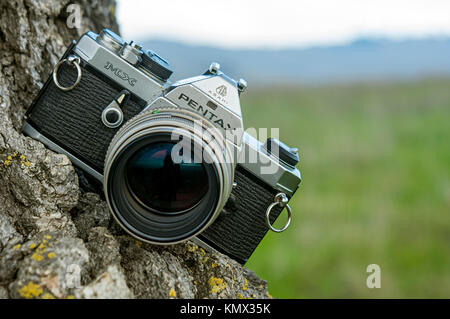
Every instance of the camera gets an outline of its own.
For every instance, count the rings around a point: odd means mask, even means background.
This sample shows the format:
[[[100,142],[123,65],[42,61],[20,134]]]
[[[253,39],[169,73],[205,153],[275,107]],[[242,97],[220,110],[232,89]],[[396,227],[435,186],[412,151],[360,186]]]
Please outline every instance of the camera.
[[[235,81],[223,73],[217,63],[212,63],[204,74],[171,83],[169,79],[173,71],[167,61],[153,51],[145,49],[133,41],[128,43],[107,28],[98,34],[90,31],[70,45],[27,112],[23,128],[24,134],[40,141],[52,150],[67,155],[78,170],[93,180],[98,181],[113,216],[120,226],[131,235],[145,242],[164,245],[179,243],[190,239],[207,249],[215,249],[242,263],[246,262],[269,229],[278,232],[286,229],[291,219],[291,210],[288,203],[300,184],[301,176],[296,166],[299,160],[297,149],[289,147],[275,138],[270,138],[263,143],[244,131],[239,97],[248,84],[243,80]],[[276,229],[272,224],[285,207],[288,214],[288,221],[283,229]]]

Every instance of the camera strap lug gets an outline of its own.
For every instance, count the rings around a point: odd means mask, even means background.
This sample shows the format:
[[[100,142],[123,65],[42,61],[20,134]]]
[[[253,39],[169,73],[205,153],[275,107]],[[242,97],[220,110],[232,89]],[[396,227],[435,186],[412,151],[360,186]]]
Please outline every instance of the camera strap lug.
[[[122,90],[113,100],[103,111],[101,117],[103,123],[106,127],[111,128],[116,128],[120,126],[123,122],[124,117],[122,112],[121,107],[129,98],[130,94],[127,90]]]
[[[71,55],[65,59],[62,60],[57,63],[53,71],[53,80],[56,86],[63,91],[69,91],[76,87],[80,81],[81,79],[82,73],[81,69],[80,64],[81,61],[79,57],[75,55]],[[71,85],[67,87],[62,86],[59,82],[57,76],[58,71],[62,64],[65,64],[63,63],[67,63],[73,67],[75,67],[77,71],[77,77],[74,83]]]
[[[273,203],[270,204],[266,211],[265,218],[265,220],[266,224],[271,231],[279,233],[282,232],[288,228],[290,224],[292,217],[292,212],[290,207],[288,204],[289,199],[288,198],[285,193],[279,193],[275,195]],[[272,209],[277,205],[281,207],[286,207],[288,215],[288,219],[284,227],[280,229],[274,228],[271,223],[270,220],[270,214]]]

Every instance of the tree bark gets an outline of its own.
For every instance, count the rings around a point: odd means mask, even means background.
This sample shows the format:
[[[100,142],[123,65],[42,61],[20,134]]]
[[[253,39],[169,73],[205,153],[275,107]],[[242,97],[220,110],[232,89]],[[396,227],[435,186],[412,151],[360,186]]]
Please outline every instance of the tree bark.
[[[218,252],[207,252],[190,242],[166,247],[157,247],[137,241],[124,233],[113,221],[106,205],[96,193],[80,193],[77,176],[71,163],[66,156],[47,150],[41,143],[24,136],[20,132],[24,113],[44,83],[71,40],[76,39],[89,29],[97,32],[106,27],[118,32],[118,26],[115,19],[115,0],[75,1],[0,0],[0,298],[249,298],[267,298],[266,283],[244,267]],[[66,23],[69,15],[66,8],[72,3],[81,4],[81,29],[69,28]]]

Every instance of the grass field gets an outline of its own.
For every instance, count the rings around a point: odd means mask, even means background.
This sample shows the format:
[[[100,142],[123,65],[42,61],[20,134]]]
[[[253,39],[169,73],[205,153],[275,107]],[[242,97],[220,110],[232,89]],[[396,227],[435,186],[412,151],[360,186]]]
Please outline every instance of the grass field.
[[[292,202],[294,218],[290,229],[281,234],[269,233],[246,266],[269,282],[269,292],[277,298],[396,297],[450,297],[450,79],[435,79],[411,83],[367,84],[311,88],[297,88],[266,90],[249,88],[242,97],[243,116],[246,127],[280,127],[280,138],[289,145],[299,147],[301,156],[300,167],[304,181]],[[374,263],[381,267],[381,289],[368,289],[366,285],[366,266]]]

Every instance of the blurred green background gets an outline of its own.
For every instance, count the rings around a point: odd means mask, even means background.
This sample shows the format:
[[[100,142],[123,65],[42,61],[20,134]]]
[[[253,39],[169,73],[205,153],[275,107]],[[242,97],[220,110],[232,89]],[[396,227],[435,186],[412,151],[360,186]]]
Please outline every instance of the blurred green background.
[[[243,116],[245,127],[280,127],[280,139],[291,146],[299,147],[301,158],[299,166],[304,181],[291,202],[294,217],[290,228],[282,234],[269,233],[248,262],[247,267],[269,282],[269,291],[274,297],[285,298],[446,297],[450,296],[450,80],[437,78],[405,83],[374,83],[332,86],[250,89],[242,95]],[[369,289],[366,285],[366,267],[373,263],[381,266],[381,289]],[[282,225],[286,218],[284,212],[277,222]]]

